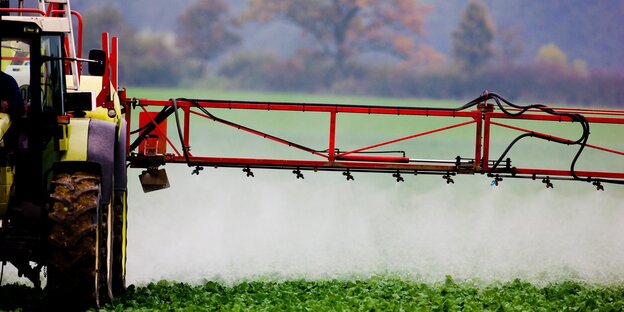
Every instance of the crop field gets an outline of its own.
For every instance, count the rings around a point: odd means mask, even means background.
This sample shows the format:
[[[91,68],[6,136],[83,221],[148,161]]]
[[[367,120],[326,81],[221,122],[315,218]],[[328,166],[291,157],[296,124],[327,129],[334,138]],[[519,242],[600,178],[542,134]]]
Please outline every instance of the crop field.
[[[496,188],[486,176],[457,176],[450,186],[438,176],[405,176],[405,183],[396,183],[390,174],[358,174],[348,183],[340,173],[304,171],[305,179],[296,179],[290,171],[254,170],[255,178],[247,178],[240,169],[206,168],[196,177],[186,165],[166,165],[171,188],[153,193],[143,194],[134,168],[129,171],[128,283],[130,292],[100,310],[105,311],[518,311],[622,311],[624,307],[624,213],[624,186],[605,185],[606,192],[597,192],[590,184],[574,182],[557,182],[554,189],[546,189],[539,181],[506,179]],[[196,155],[251,157],[278,157],[312,159],[310,155],[196,117],[191,126],[191,151]],[[338,115],[336,147],[346,150],[461,122],[452,118]],[[458,107],[471,100],[455,101],[318,96],[297,94],[130,88],[128,96],[160,99],[180,97],[270,101],[411,106]],[[320,150],[327,149],[328,115],[317,113],[213,110],[213,114]],[[411,158],[453,159],[458,155],[474,157],[474,125],[387,146],[389,150],[402,150]],[[523,166],[568,168],[576,148],[528,139],[517,144],[508,156]],[[6,278],[0,290],[0,310],[44,308],[46,296]],[[577,167],[584,169],[624,171],[624,161],[589,149],[581,158]],[[624,150],[623,130],[609,126],[592,128],[590,142]],[[575,125],[556,123],[533,123],[525,126],[573,139],[580,134]],[[517,133],[497,128],[493,137],[492,155],[497,157]],[[175,140],[175,124],[169,122],[168,131]]]
[[[165,282],[154,283],[139,289],[131,289],[127,297],[110,306],[110,310],[157,309],[221,311],[430,311],[513,311],[546,310],[569,311],[580,310],[621,311],[624,307],[624,287],[599,288],[576,282],[565,282],[554,284],[541,288],[517,280],[510,282],[481,288],[470,285],[458,285],[448,276],[445,282],[432,285],[389,278],[373,278],[365,280],[337,280],[311,281],[297,280],[278,282],[265,282],[259,281],[243,282],[229,287],[213,282],[194,287],[185,284]]]
[[[184,283],[161,281],[137,287],[130,286],[128,293],[98,311],[622,311],[624,307],[624,285],[596,286],[580,282],[566,281],[554,283],[541,287],[519,280],[482,286],[466,283],[457,283],[450,277],[446,277],[445,281],[433,284],[388,277],[373,277],[359,280],[332,279],[316,281],[302,280],[270,281],[245,281],[230,285],[210,281],[194,286]],[[23,286],[10,285],[0,288],[1,308],[11,310],[11,307],[19,307],[24,310],[45,310],[45,296]]]

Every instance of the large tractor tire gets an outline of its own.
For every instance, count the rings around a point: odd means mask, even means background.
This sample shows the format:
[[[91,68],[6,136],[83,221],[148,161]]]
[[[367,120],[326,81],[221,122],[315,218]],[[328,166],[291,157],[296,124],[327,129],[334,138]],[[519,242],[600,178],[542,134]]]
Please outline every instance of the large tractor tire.
[[[119,296],[125,293],[126,289],[126,282],[125,278],[126,274],[126,264],[127,228],[127,191],[116,192],[114,200],[113,211],[113,226],[112,275],[112,288],[114,296]]]
[[[48,267],[47,284],[47,290],[52,303],[70,310],[77,309],[83,310],[89,307],[101,307],[112,298],[112,276],[111,272],[112,260],[112,204],[102,204],[100,176],[91,173],[81,172],[56,174],[51,181],[52,189],[50,194],[51,206],[48,214],[51,225],[49,238],[51,257]]]

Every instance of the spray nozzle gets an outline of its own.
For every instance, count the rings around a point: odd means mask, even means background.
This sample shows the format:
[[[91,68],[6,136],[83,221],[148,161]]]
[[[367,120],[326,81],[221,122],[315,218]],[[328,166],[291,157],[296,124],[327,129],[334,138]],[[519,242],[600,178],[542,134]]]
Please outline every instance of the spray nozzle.
[[[452,178],[450,173],[446,173],[448,174],[442,176],[443,179],[445,179],[447,184],[454,184],[454,180]]]
[[[600,181],[593,181],[595,182],[591,182],[593,183],[591,184],[595,186],[597,191],[604,191],[604,187],[601,183]]]
[[[204,167],[200,166],[196,166],[194,170],[192,171],[192,175],[199,175],[200,171],[204,170]]]
[[[491,182],[491,186],[499,186],[500,182],[504,179],[498,175],[497,174]]]
[[[292,171],[293,174],[295,174],[297,179],[304,179],[304,175],[301,172],[299,168],[296,168],[298,169]]]
[[[254,177],[254,174],[249,167],[244,168],[242,171],[245,172],[247,177]]]
[[[347,181],[352,180],[354,180],[354,178],[351,173],[349,169],[346,170],[348,171],[342,172],[343,176],[345,176]]]
[[[398,169],[397,172],[392,175],[396,180],[396,182],[404,182],[404,178],[401,175]]]
[[[547,178],[542,179],[542,183],[544,183],[547,189],[548,188],[554,188],[554,186],[551,181],[549,177],[545,177]]]

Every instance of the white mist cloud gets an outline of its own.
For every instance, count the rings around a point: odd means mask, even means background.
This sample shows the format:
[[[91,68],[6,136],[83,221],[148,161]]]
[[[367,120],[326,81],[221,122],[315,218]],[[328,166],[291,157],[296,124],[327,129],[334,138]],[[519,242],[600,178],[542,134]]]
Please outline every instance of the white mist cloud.
[[[478,280],[486,282],[521,278],[538,283],[564,279],[579,279],[594,283],[624,282],[624,206],[620,203],[624,190],[621,186],[607,186],[607,192],[597,192],[588,184],[561,182],[552,190],[546,190],[539,182],[505,180],[499,188],[490,187],[487,178],[479,176],[457,177],[455,185],[448,186],[438,177],[406,177],[406,183],[395,184],[390,176],[363,174],[356,176],[356,181],[347,182],[339,173],[306,173],[306,180],[297,180],[288,172],[256,171],[256,178],[250,179],[236,169],[205,169],[199,177],[191,176],[189,168],[169,166],[172,189],[142,195],[135,178],[130,177],[131,185],[128,256],[128,282],[143,283],[163,278],[196,283],[208,278],[231,281],[262,276],[282,278],[317,278],[363,276],[390,273],[412,276],[427,281],[438,281],[448,274],[455,278]]]

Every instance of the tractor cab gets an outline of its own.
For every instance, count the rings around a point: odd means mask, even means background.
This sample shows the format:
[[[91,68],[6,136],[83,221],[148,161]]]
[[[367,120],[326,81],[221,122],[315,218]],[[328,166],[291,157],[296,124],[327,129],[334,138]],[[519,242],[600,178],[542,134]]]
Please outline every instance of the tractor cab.
[[[45,33],[36,23],[12,22],[4,22],[0,30],[1,50],[1,70],[15,81],[20,91],[21,103],[9,103],[14,106],[19,104],[23,107],[3,107],[3,113],[14,112],[21,112],[21,115],[11,114],[12,122],[21,117],[27,117],[41,115],[64,115],[65,76],[64,71],[63,38],[61,33]]]
[[[1,52],[2,89],[0,112],[0,135],[2,139],[1,166],[7,168],[4,172],[20,171],[16,178],[25,181],[41,181],[43,171],[49,168],[49,163],[59,160],[58,152],[54,152],[55,139],[57,124],[57,117],[65,114],[65,72],[63,41],[63,34],[55,32],[44,32],[36,22],[3,21],[0,30]],[[44,183],[31,183],[33,187],[15,189],[16,201],[39,202],[46,198]],[[0,206],[7,203],[2,196]]]

